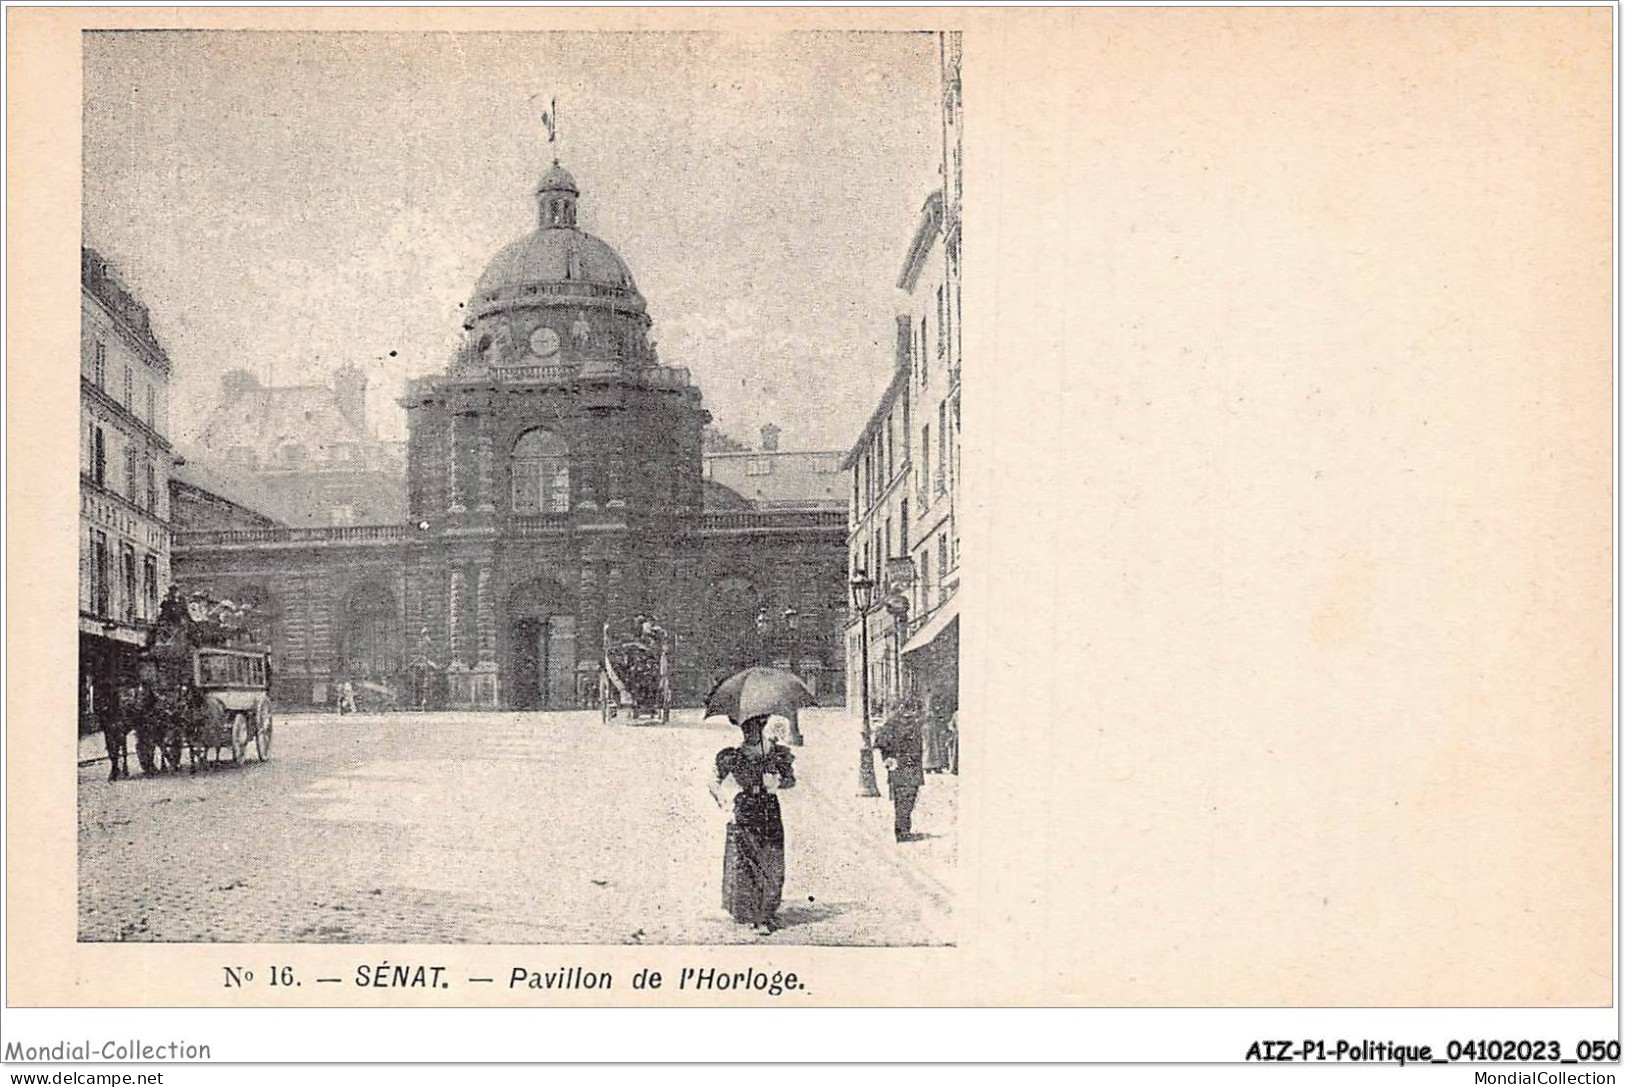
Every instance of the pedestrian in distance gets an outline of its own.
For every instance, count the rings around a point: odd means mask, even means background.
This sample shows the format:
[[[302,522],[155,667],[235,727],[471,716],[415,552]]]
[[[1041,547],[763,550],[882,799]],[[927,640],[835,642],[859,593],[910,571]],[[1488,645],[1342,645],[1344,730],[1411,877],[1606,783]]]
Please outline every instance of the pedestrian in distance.
[[[922,729],[923,749],[923,770],[928,774],[944,772],[948,762],[944,725],[938,718],[934,704],[928,693],[923,704],[923,715],[924,721]]]
[[[737,923],[749,924],[757,934],[770,934],[775,928],[774,918],[781,903],[785,874],[785,839],[780,804],[775,793],[795,786],[792,752],[763,735],[768,717],[758,716],[741,721],[742,743],[717,752],[711,793],[721,809],[733,813],[726,830],[721,903]]]
[[[894,806],[894,830],[896,842],[913,841],[912,816],[919,792],[924,782],[921,726],[923,714],[918,700],[910,695],[900,701],[893,713],[875,735],[873,744],[882,753],[887,771],[888,789]]]

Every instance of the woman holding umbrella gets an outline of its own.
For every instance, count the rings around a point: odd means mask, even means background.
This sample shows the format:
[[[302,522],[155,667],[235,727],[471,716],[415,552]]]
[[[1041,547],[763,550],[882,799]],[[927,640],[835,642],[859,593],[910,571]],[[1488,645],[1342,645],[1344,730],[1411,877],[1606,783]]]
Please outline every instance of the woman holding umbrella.
[[[769,715],[787,716],[789,711],[811,702],[814,696],[796,676],[778,669],[753,668],[722,681],[707,700],[707,716],[726,715],[742,729],[742,743],[717,752],[712,794],[720,806],[733,808],[725,839],[722,904],[738,924],[750,924],[757,934],[771,933],[782,896],[785,873],[784,831],[777,791],[795,787],[792,752],[763,736]]]

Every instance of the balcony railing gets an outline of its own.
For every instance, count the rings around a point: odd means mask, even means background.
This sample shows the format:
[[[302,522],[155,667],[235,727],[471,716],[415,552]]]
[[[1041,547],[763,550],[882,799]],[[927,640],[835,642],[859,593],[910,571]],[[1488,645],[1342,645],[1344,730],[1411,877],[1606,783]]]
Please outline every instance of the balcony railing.
[[[759,510],[727,511],[702,514],[700,529],[709,532],[746,532],[814,529],[831,529],[846,532],[847,516],[843,509],[825,510]]]
[[[692,376],[688,369],[604,356],[573,363],[554,363],[542,365],[504,365],[474,368],[463,372],[427,376],[413,379],[408,384],[408,397],[428,396],[441,389],[478,387],[494,383],[505,385],[566,385],[579,380],[593,381],[610,380],[635,381],[649,388],[680,390],[692,386]]]
[[[406,525],[363,525],[358,526],[306,527],[284,527],[226,530],[199,530],[176,532],[171,545],[176,549],[212,547],[337,543],[388,543],[404,541],[414,535]]]
[[[538,296],[559,296],[580,298],[619,299],[631,300],[637,297],[631,288],[577,281],[573,282],[535,283],[507,286],[486,293],[480,297],[476,315],[484,315],[497,305]]]
[[[513,535],[524,537],[551,535],[568,529],[570,525],[570,515],[565,513],[554,513],[550,514],[536,514],[516,515],[509,522],[509,529]]]
[[[536,366],[510,366],[494,368],[491,372],[497,380],[505,384],[566,384],[577,376],[579,368],[572,364],[552,364]]]

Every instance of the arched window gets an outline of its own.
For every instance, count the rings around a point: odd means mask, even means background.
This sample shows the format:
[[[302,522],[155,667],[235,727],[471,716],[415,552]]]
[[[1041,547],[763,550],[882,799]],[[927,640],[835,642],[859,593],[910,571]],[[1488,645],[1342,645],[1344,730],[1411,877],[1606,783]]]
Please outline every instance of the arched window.
[[[568,451],[562,439],[548,430],[537,429],[528,431],[519,438],[512,451],[512,491],[514,512],[523,514],[568,512],[570,508],[570,489]]]

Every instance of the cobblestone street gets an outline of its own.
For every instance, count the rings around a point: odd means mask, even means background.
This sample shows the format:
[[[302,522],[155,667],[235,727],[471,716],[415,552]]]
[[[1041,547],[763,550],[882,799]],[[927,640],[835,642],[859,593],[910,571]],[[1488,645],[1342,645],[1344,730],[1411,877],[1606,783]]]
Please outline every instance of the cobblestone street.
[[[291,715],[278,718],[270,762],[202,771],[107,782],[105,760],[79,769],[79,931],[81,940],[332,942],[949,944],[958,779],[930,776],[914,819],[922,841],[894,843],[888,800],[857,798],[857,725],[841,710],[813,710],[802,716],[806,746],[796,749],[798,788],[784,794],[788,870],[780,930],[765,938],[736,927],[719,905],[724,818],[705,789],[715,752],[739,736],[726,722],[700,722],[696,711],[681,712],[665,727],[602,726],[596,713]],[[80,746],[85,757],[100,753],[97,737]]]

